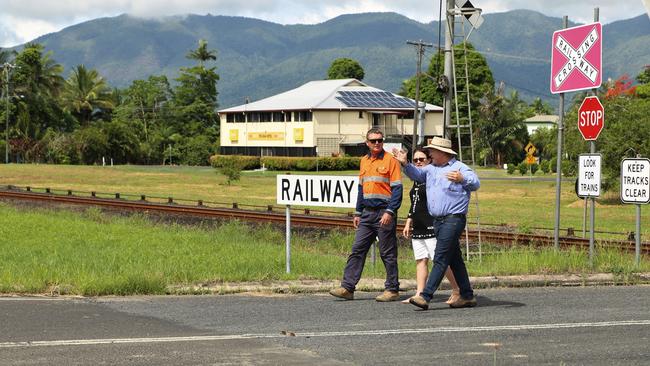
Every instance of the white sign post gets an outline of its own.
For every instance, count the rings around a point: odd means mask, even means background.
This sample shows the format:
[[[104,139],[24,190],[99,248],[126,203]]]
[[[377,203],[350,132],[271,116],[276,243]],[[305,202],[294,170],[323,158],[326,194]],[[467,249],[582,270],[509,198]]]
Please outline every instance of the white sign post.
[[[601,189],[601,154],[581,154],[579,157],[578,186],[578,191],[577,193],[579,197],[599,197]]]
[[[636,263],[638,266],[640,259],[640,239],[641,235],[640,226],[640,205],[650,203],[650,160],[646,158],[636,158],[634,159],[623,159],[621,165],[621,188],[620,195],[622,203],[631,203],[636,204],[636,228],[635,243]]]
[[[601,155],[592,153],[593,154],[581,154],[579,157],[578,182],[578,189],[577,193],[579,197],[587,198],[591,198],[591,223],[589,249],[589,259],[590,265],[593,265],[595,230],[595,203],[594,198],[600,196],[601,188]],[[594,150],[592,141],[592,151]]]
[[[335,176],[313,175],[277,175],[276,186],[276,194],[277,204],[286,205],[286,273],[290,273],[290,264],[291,260],[290,249],[291,236],[290,223],[290,205],[316,206],[350,208],[355,208],[358,194],[358,187],[359,181],[357,176]]]

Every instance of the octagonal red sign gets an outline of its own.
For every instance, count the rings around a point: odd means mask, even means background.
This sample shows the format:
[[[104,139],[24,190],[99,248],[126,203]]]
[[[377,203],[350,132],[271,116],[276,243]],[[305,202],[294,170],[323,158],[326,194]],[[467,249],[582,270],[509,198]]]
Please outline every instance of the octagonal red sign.
[[[597,96],[589,96],[584,99],[578,111],[578,128],[580,132],[585,140],[596,140],[604,127],[604,108]]]

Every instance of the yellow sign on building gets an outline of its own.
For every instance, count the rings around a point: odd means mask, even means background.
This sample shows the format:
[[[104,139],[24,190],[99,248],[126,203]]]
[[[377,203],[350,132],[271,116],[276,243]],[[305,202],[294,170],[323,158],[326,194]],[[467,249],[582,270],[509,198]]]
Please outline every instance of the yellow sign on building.
[[[283,141],[284,139],[284,133],[282,132],[249,132],[248,135],[248,140],[253,141]]]
[[[294,139],[296,142],[300,142],[304,141],[304,128],[294,128]]]
[[[239,132],[238,134],[238,129],[231,129],[230,132],[230,141],[233,142],[238,142]]]

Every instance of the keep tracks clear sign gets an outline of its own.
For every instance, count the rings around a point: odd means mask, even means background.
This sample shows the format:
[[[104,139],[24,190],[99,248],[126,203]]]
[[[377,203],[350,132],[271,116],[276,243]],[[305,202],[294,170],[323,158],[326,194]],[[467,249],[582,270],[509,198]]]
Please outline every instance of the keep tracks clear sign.
[[[337,176],[315,175],[277,175],[277,204],[288,205],[319,206],[349,208],[355,208],[358,194],[358,187],[359,181],[357,176]]]

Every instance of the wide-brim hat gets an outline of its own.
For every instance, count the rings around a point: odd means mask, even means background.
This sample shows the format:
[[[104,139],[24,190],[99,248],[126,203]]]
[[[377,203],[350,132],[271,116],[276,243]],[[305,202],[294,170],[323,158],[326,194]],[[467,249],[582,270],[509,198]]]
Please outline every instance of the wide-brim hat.
[[[452,143],[451,145],[451,140],[439,137],[433,137],[429,145],[425,146],[425,148],[435,149],[440,151],[454,155],[458,155],[455,151],[451,149]]]

